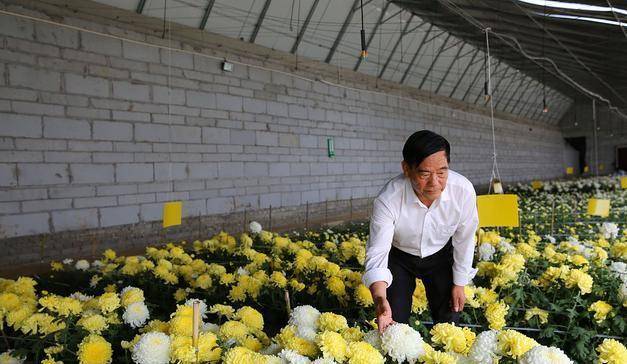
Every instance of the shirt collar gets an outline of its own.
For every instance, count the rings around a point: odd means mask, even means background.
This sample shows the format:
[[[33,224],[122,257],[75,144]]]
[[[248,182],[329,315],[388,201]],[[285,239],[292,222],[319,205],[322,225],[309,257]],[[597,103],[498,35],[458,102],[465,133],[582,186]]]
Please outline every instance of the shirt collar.
[[[422,207],[427,208],[425,204],[420,200],[414,191],[409,178],[405,177],[405,202],[407,205],[418,204]],[[447,201],[451,199],[450,193],[447,181],[447,185],[443,191],[440,197],[433,203],[437,205],[442,201]]]

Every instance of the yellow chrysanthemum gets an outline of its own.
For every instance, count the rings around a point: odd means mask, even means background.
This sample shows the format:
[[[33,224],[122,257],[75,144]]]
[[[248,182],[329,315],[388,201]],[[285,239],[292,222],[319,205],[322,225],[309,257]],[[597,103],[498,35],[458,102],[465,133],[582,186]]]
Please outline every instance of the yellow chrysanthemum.
[[[81,302],[73,298],[67,297],[63,297],[51,294],[51,295],[46,296],[39,299],[39,304],[50,311],[57,313],[61,316],[67,317],[71,315],[78,315],[82,310],[82,306]]]
[[[499,301],[488,305],[485,310],[485,316],[489,323],[489,328],[495,330],[499,330],[503,328],[506,324],[505,317],[507,314],[510,307],[503,302]]]
[[[364,307],[369,307],[373,305],[374,304],[372,295],[369,289],[369,288],[362,284],[359,284],[355,290],[355,300],[356,300],[358,304]]]
[[[235,311],[232,306],[228,305],[216,304],[210,307],[208,312],[216,314],[222,317],[228,318],[232,318],[235,312]]]
[[[168,334],[169,332],[169,323],[161,321],[162,320],[151,320],[143,327],[139,330],[139,331],[143,333],[152,332],[160,332]]]
[[[347,354],[348,360],[348,364],[382,364],[385,362],[384,358],[378,350],[368,343],[363,341],[356,341],[348,343],[348,350]]]
[[[101,334],[102,331],[108,328],[108,324],[106,319],[102,315],[96,314],[92,314],[94,315],[85,316],[78,320],[77,325],[83,328],[92,334]]]
[[[342,363],[346,358],[348,351],[348,345],[346,341],[339,333],[331,331],[325,331],[318,335],[317,340],[319,346],[324,358],[331,359],[335,360],[337,362]]]
[[[497,346],[498,350],[504,355],[508,356],[515,359],[519,358],[534,347],[540,345],[535,340],[524,335],[514,330],[505,330],[500,332],[497,336],[498,341]]]
[[[237,311],[234,317],[239,320],[243,323],[248,327],[254,330],[263,330],[264,324],[264,320],[262,314],[253,308],[248,306],[244,306]]]
[[[134,287],[128,287],[122,291],[121,296],[121,303],[123,307],[128,307],[130,304],[138,302],[144,302],[144,294],[142,290],[138,288]]]
[[[538,317],[540,324],[545,324],[548,322],[548,318],[549,314],[547,311],[540,309],[536,307],[532,307],[534,308],[527,309],[525,313],[525,320],[528,321],[532,319],[534,317]]]
[[[250,330],[248,326],[241,322],[237,321],[228,321],[221,325],[218,332],[220,337],[223,341],[230,339],[234,339],[239,342],[243,341],[249,334]]]
[[[98,305],[101,311],[106,314],[112,312],[120,307],[120,299],[116,293],[112,292],[108,292],[101,295],[98,299]]]
[[[270,280],[273,285],[279,288],[284,288],[286,287],[288,282],[287,279],[283,273],[278,271],[274,271],[270,276]]]
[[[457,359],[452,355],[447,353],[434,350],[426,351],[425,355],[420,358],[422,363],[429,364],[457,364]]]
[[[599,354],[599,363],[618,364],[622,364],[627,363],[627,348],[622,344],[618,341],[613,339],[604,339],[603,341],[596,349]]]
[[[451,351],[465,355],[467,354],[475,339],[475,334],[468,328],[461,328],[449,323],[442,323],[434,325],[430,332],[432,336],[432,343],[442,345],[445,351]]]
[[[292,350],[298,353],[298,354],[310,357],[314,357],[319,353],[318,347],[316,344],[300,337],[296,336],[296,330],[295,326],[291,325],[286,325],[275,338],[278,344],[282,347],[286,349]]]
[[[593,278],[585,272],[579,269],[572,269],[568,274],[565,280],[565,284],[567,288],[571,288],[576,286],[581,290],[581,294],[585,294],[590,293],[592,288],[593,282]]]
[[[175,335],[188,336],[192,337],[193,325],[193,308],[189,306],[179,305],[176,311],[172,316],[169,322],[169,329],[171,334]]]
[[[601,300],[598,300],[590,305],[587,311],[594,312],[594,318],[596,323],[600,323],[604,321],[612,312],[612,306],[606,302]]]
[[[85,337],[79,345],[79,349],[77,354],[80,364],[108,364],[112,362],[112,349],[111,344],[102,337],[98,335],[90,335]]]
[[[329,312],[325,312],[320,315],[318,319],[318,325],[320,331],[331,331],[338,332],[344,329],[348,328],[347,320],[344,316],[336,314]]]
[[[412,300],[411,313],[421,313],[428,308],[428,302],[426,294],[426,290],[423,283],[421,279],[417,278],[415,279],[416,285],[412,296]]]

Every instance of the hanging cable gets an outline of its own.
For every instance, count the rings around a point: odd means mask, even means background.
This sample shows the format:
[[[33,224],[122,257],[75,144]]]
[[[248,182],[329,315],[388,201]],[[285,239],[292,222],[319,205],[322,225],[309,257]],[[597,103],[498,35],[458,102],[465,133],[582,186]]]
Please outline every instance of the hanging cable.
[[[360,55],[362,59],[365,59],[367,56],[366,41],[365,37],[364,20],[363,0],[360,0],[361,8],[360,6],[361,18],[361,32],[360,30],[361,38],[361,50]]]
[[[545,69],[543,66],[541,69],[542,84],[543,102],[543,107],[542,112],[547,114],[549,110],[547,106],[546,97],[546,90],[545,73]],[[545,55],[545,32],[543,32],[542,35],[542,56],[544,59]],[[544,1],[544,5],[543,10],[544,14],[543,21],[543,28],[546,28],[546,24],[545,26],[546,20],[546,1]]]
[[[519,51],[526,58],[543,67],[539,61],[544,61],[550,64],[556,72],[551,74],[560,79],[582,93],[592,98],[598,99],[608,105],[608,108],[627,121],[627,114],[623,113],[618,107],[614,106],[611,100],[583,86],[565,73],[562,70],[552,59],[544,57],[539,57],[531,55],[525,50],[516,37],[494,31],[490,31],[497,37],[509,46]],[[477,28],[482,30],[486,28],[481,22],[448,0],[439,0],[437,1],[453,12],[459,15]],[[608,84],[599,78],[595,73],[588,69],[588,71],[605,85]],[[564,47],[563,44],[550,33],[549,33],[558,43]],[[569,49],[565,48],[568,53],[572,55]],[[576,56],[575,58],[579,63],[580,61]],[[536,20],[532,18],[532,20],[538,24]],[[519,5],[515,3],[516,7]]]
[[[497,180],[502,186],[502,181],[500,175],[498,167],[497,158],[496,143],[495,128],[494,113],[493,98],[491,97],[489,98],[490,110],[490,116],[492,137],[493,153],[493,162],[492,169],[489,186],[488,195],[492,190],[493,185]],[[486,61],[487,66],[486,69],[487,79],[486,86],[488,95],[491,95],[491,67],[490,65],[491,61],[489,37],[490,28],[485,28],[486,54]],[[496,191],[495,192],[501,193],[504,191]]]

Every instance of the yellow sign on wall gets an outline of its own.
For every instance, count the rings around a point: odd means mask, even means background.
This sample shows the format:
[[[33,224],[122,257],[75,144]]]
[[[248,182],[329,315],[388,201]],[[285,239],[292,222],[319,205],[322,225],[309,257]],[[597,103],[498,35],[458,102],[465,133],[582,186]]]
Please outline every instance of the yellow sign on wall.
[[[540,181],[535,180],[531,182],[531,185],[533,189],[537,190],[543,187],[543,183]]]
[[[622,176],[620,180],[622,190],[623,189],[627,189],[627,176]]]
[[[164,204],[163,209],[163,226],[164,228],[172,226],[180,225],[182,217],[182,201],[171,201],[173,202],[168,202]]]
[[[513,194],[501,194],[499,195],[485,195],[477,196],[477,204],[479,219],[479,227],[519,227],[518,196]]]
[[[574,168],[572,167],[567,167],[566,169],[566,173],[567,175],[571,175],[574,174]]]
[[[599,199],[591,198],[588,202],[588,214],[595,216],[606,217],[609,215],[610,207],[610,199]]]

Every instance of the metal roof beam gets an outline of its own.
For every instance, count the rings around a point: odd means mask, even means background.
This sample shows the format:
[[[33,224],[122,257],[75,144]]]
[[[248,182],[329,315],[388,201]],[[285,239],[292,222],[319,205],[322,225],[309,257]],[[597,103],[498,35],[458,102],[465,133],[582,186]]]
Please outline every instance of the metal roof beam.
[[[476,57],[480,51],[480,49],[476,48],[473,55],[471,59],[458,79],[449,96],[451,99],[461,83],[467,72],[474,63],[474,61]]]
[[[437,94],[444,83],[447,77],[455,63],[460,57],[461,52],[466,45],[466,43],[464,43],[458,50],[452,61],[450,63],[446,70],[444,75],[442,79],[439,83],[434,92],[435,93]]]
[[[358,8],[357,7],[360,0],[355,0],[349,11],[341,28],[325,60],[325,63],[330,63],[334,54],[342,39],[348,27],[351,22],[354,15]]]
[[[209,16],[215,3],[215,0],[209,0],[203,14],[201,21],[199,25],[199,29],[204,30],[208,21]]]
[[[263,21],[266,15],[268,9],[271,3],[271,0],[266,0],[258,18],[257,22],[249,40],[250,43],[254,43],[261,27]]]
[[[410,24],[413,19],[414,15],[412,14],[408,20],[405,26],[399,36],[388,58],[378,76],[380,78],[381,78],[387,68],[397,49],[403,37],[407,34],[406,32]]]
[[[418,57],[425,43],[426,38],[428,37],[433,27],[433,24],[429,24],[429,26],[422,40],[410,62],[402,77],[400,81],[401,84],[403,84],[410,71]]]
[[[319,0],[314,0],[314,1],[303,24],[293,45],[291,49],[290,53],[295,54],[301,42],[309,24],[319,2]]]
[[[432,61],[419,86],[418,85],[418,89],[422,89],[423,86],[434,67],[441,54],[443,53],[443,50],[451,36],[451,35],[452,34],[448,33],[444,41],[437,54],[435,55],[434,56]]]

